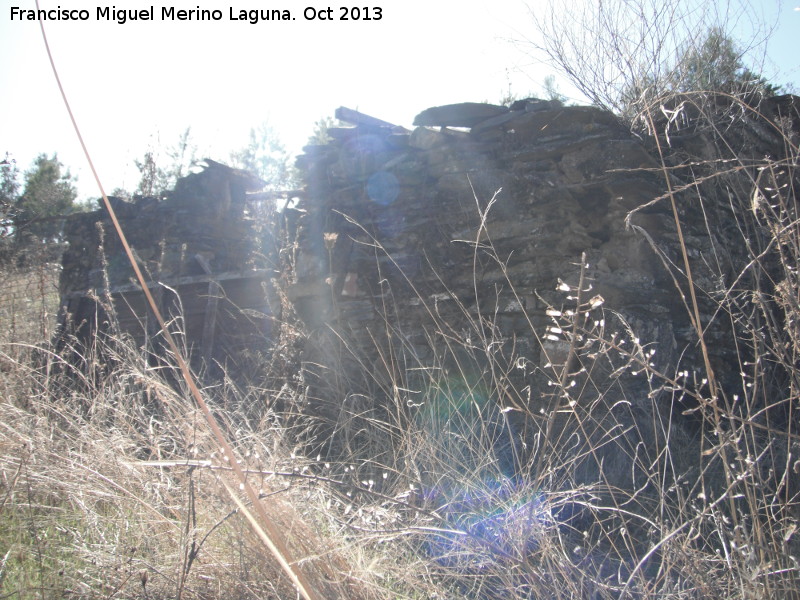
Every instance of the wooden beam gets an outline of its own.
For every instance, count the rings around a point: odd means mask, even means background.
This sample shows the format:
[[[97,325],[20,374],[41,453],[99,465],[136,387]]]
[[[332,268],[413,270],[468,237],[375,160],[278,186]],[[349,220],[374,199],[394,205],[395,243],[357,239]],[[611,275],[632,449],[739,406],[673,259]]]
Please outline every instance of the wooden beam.
[[[347,108],[342,106],[336,109],[335,113],[335,117],[340,120],[355,125],[362,125],[376,127],[384,127],[393,128],[398,127],[391,123],[370,116],[355,110]]]
[[[208,298],[204,317],[204,321],[201,345],[201,355],[203,362],[208,369],[211,365],[212,354],[215,339],[215,335],[217,312],[219,299],[223,292],[222,286],[216,280],[210,280],[208,284]],[[195,258],[201,266],[205,273],[211,278],[212,272],[209,262],[200,254],[196,254]]]
[[[241,279],[246,280],[254,279],[265,280],[275,275],[275,271],[271,269],[255,269],[251,271],[236,271],[171,278],[161,281],[152,280],[146,283],[149,289],[156,289],[163,284],[174,289],[184,285],[204,283],[211,281],[220,281]],[[72,292],[64,296],[63,299],[80,298],[92,293],[103,294],[116,294],[141,291],[141,287],[137,282],[115,286],[108,290],[90,289]]]
[[[207,368],[210,367],[215,339],[216,325],[218,306],[219,300],[223,293],[223,288],[217,281],[210,281],[208,288],[208,299],[205,314],[201,345],[201,353],[202,359]]]

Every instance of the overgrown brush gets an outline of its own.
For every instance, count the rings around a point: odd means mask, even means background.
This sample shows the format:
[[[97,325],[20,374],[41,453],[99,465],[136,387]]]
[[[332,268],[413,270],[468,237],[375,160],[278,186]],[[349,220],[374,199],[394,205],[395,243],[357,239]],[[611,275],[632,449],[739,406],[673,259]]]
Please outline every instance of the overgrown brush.
[[[46,341],[35,355],[16,360],[8,352],[19,342],[4,344],[3,400],[0,404],[2,496],[0,526],[3,551],[0,579],[2,594],[9,597],[154,598],[286,598],[297,594],[242,515],[244,510],[230,501],[231,470],[205,425],[202,416],[162,365],[150,368],[145,355],[122,334],[103,337],[76,362],[90,374],[45,348]],[[207,391],[252,485],[256,485],[274,520],[285,529],[290,549],[305,560],[324,567],[334,586],[350,578],[339,557],[339,541],[320,547],[321,539],[336,539],[316,510],[323,500],[308,474],[308,463],[285,446],[283,431],[268,410],[254,411],[252,403],[265,400],[258,390],[250,391],[249,404],[235,386]],[[65,345],[64,355],[73,360],[79,346]],[[363,597],[354,587],[352,597]]]
[[[594,293],[585,255],[559,286],[563,302],[549,304],[547,328],[529,327],[541,355],[531,356],[503,332],[492,314],[477,314],[464,305],[459,325],[444,321],[421,294],[418,301],[428,310],[425,356],[388,315],[383,333],[373,332],[377,362],[370,361],[339,331],[324,332],[327,360],[301,373],[262,373],[262,384],[225,381],[204,390],[246,472],[302,561],[319,563],[323,579],[364,598],[800,598],[798,390],[800,242],[796,198],[798,151],[794,129],[761,120],[784,140],[783,156],[764,159],[725,154],[673,165],[663,121],[650,117],[653,144],[662,144],[662,164],[672,192],[655,201],[673,208],[678,232],[686,210],[726,210],[739,238],[723,237],[709,225],[707,232],[719,261],[701,264],[685,253],[678,262],[656,241],[652,244],[683,298],[698,341],[670,364],[658,360],[661,349]],[[113,329],[88,349],[68,346],[59,356],[41,335],[2,340],[0,539],[0,594],[11,597],[162,598],[288,598],[297,596],[223,487],[230,484],[225,460],[166,360],[155,369],[122,333]],[[739,378],[723,379],[708,357],[706,336],[719,324],[736,357]],[[482,210],[474,247],[502,264],[485,229],[493,204]],[[723,240],[737,239],[748,258],[732,274]],[[722,149],[731,139],[709,114],[702,122]],[[698,322],[697,304],[714,307],[712,322]],[[319,379],[327,382],[328,405],[315,404]],[[286,356],[269,368],[287,369],[300,362]],[[740,106],[753,119],[760,118],[756,107]],[[284,333],[294,339],[299,331],[286,324]]]

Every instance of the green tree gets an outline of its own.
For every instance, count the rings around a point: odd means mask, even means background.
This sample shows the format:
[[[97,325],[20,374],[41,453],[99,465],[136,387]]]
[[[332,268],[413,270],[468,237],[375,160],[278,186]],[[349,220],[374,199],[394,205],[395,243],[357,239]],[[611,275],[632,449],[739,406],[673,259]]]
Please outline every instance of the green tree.
[[[550,74],[544,78],[542,88],[545,94],[547,100],[557,102],[563,105],[567,102],[568,98],[559,91],[554,75]]]
[[[779,92],[780,87],[769,83],[745,64],[743,52],[733,38],[718,27],[711,27],[700,42],[685,45],[677,54],[675,58],[661,74],[654,72],[644,72],[624,89],[620,95],[624,114],[634,115],[649,106],[659,103],[672,94],[726,94],[737,97],[772,96]],[[700,102],[701,98],[695,97],[695,102]]]
[[[147,150],[141,160],[133,160],[140,173],[140,180],[135,193],[147,196],[158,196],[173,188],[178,179],[187,175],[189,171],[197,162],[196,156],[197,148],[191,137],[191,128],[186,128],[179,136],[177,143],[167,148],[164,156],[160,156],[157,150],[151,148]]]
[[[49,159],[46,154],[40,154],[35,160],[33,166],[24,175],[25,185],[23,193],[14,201],[12,221],[16,240],[20,243],[33,239],[44,242],[57,240],[60,233],[61,223],[57,217],[66,215],[72,212],[77,194],[73,178],[54,153]]]
[[[330,142],[331,138],[328,133],[328,130],[332,128],[341,126],[341,122],[334,118],[329,116],[320,119],[315,122],[312,134],[308,139],[307,145],[324,145]]]
[[[144,196],[154,196],[162,194],[168,187],[168,179],[163,169],[158,166],[154,152],[149,149],[144,155],[141,160],[133,160],[140,173],[140,180],[135,192]]]
[[[191,133],[191,128],[187,127],[179,136],[177,143],[167,148],[167,156],[169,160],[165,173],[168,179],[169,189],[173,188],[177,180],[188,175],[191,168],[197,164],[197,147],[193,140]]]
[[[6,153],[5,157],[0,163],[0,241],[8,239],[13,229],[12,217],[13,213],[13,207],[17,200],[19,190],[18,173],[18,169],[16,165],[16,160],[10,157],[9,153]]]
[[[566,11],[558,0],[546,0],[544,6],[538,5],[530,12],[537,35],[527,39],[532,48],[548,57],[551,63],[592,103],[610,110],[632,122],[641,114],[656,107],[667,97],[676,93],[699,92],[723,92],[748,98],[751,93],[775,93],[777,88],[768,84],[757,72],[765,59],[766,44],[771,32],[771,25],[765,22],[758,3],[747,0],[739,2],[688,2],[684,0],[587,0]]]
[[[237,151],[232,152],[230,156],[231,164],[236,167],[250,171],[266,182],[269,189],[280,190],[289,188],[294,185],[294,174],[290,164],[290,157],[278,135],[269,123],[265,122],[257,127],[251,128],[247,145]]]
[[[768,95],[774,95],[779,91],[779,87],[768,83],[763,77],[753,72],[744,62],[744,53],[732,38],[719,27],[712,27],[699,46],[688,46],[677,59],[672,72],[672,91],[679,92],[706,91],[736,94],[743,92],[758,92]]]

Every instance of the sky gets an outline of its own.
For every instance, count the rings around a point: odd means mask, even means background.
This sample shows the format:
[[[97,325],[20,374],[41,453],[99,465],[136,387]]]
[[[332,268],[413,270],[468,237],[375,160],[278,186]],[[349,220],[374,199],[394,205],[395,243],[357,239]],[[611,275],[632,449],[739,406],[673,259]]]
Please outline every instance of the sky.
[[[338,106],[345,106],[408,128],[415,115],[427,107],[466,101],[498,102],[509,93],[521,97],[541,95],[543,79],[557,71],[533,53],[527,41],[534,34],[530,16],[540,0],[376,0],[359,8],[368,8],[373,20],[340,20],[343,4],[309,0],[147,1],[119,0],[114,4],[102,4],[103,0],[40,0],[41,9],[88,10],[89,20],[48,20],[45,28],[58,72],[87,146],[107,192],[118,187],[135,190],[139,178],[133,162],[148,150],[174,145],[189,126],[200,156],[226,161],[232,151],[247,145],[250,128],[269,123],[291,152],[299,152],[317,120],[332,115]],[[99,196],[53,76],[38,22],[11,18],[12,8],[35,9],[34,0],[0,0],[0,159],[8,152],[23,172],[39,153],[56,153],[77,179],[80,199]],[[800,30],[800,1],[778,4],[764,0],[764,11],[777,27],[770,41],[767,76],[772,82],[800,84],[800,70],[796,40]],[[251,22],[231,19],[231,13],[262,7],[289,11],[296,20]],[[215,21],[161,19],[163,8],[221,10],[222,19]],[[153,6],[154,20],[125,22],[98,18],[97,9],[146,9]],[[565,81],[559,80],[560,89],[578,103],[583,101]],[[332,16],[331,20],[305,19],[306,15]]]

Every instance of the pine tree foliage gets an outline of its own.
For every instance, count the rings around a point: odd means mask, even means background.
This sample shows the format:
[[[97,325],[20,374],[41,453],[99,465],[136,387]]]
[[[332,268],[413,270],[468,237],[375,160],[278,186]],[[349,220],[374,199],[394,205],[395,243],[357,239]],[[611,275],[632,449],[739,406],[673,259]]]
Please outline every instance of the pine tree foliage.
[[[770,83],[762,76],[754,72],[745,62],[745,54],[732,37],[719,27],[711,27],[700,42],[685,45],[677,54],[674,60],[663,73],[644,72],[620,93],[623,116],[631,116],[670,96],[685,94],[727,95],[737,97],[756,98],[773,96],[780,91],[780,87]]]
[[[328,116],[317,120],[314,124],[313,130],[307,141],[307,145],[323,145],[327,144],[332,140],[328,133],[328,130],[341,125],[339,121],[332,117]]]
[[[141,160],[135,160],[134,162],[140,173],[140,180],[135,193],[145,196],[157,196],[168,188],[168,180],[165,171],[158,167],[154,152],[149,150],[144,155]]]
[[[187,175],[192,167],[197,164],[197,148],[192,139],[191,128],[186,128],[180,135],[176,144],[167,148],[164,156],[160,155],[157,149],[149,148],[140,160],[133,160],[140,173],[140,179],[135,193],[144,196],[159,196],[173,188],[178,179]]]
[[[15,237],[19,243],[30,238],[46,242],[58,240],[62,223],[56,217],[67,215],[73,211],[77,193],[73,178],[54,153],[51,157],[41,153],[35,160],[32,168],[24,173],[25,186],[22,195],[14,201],[12,218]]]
[[[232,166],[250,171],[266,182],[266,188],[274,190],[290,189],[294,184],[294,178],[290,163],[290,157],[276,131],[267,121],[250,130],[248,143],[239,150],[231,153],[230,158]]]
[[[18,171],[16,161],[7,152],[4,159],[0,163],[0,240],[8,239],[13,229],[12,217],[13,213],[13,206],[17,198],[19,192]]]
[[[768,95],[773,95],[778,91],[778,87],[771,84],[746,66],[743,52],[731,36],[718,27],[713,27],[708,32],[705,38],[698,47],[693,46],[687,47],[675,63],[676,91],[706,91],[736,93],[740,91],[759,91]]]

